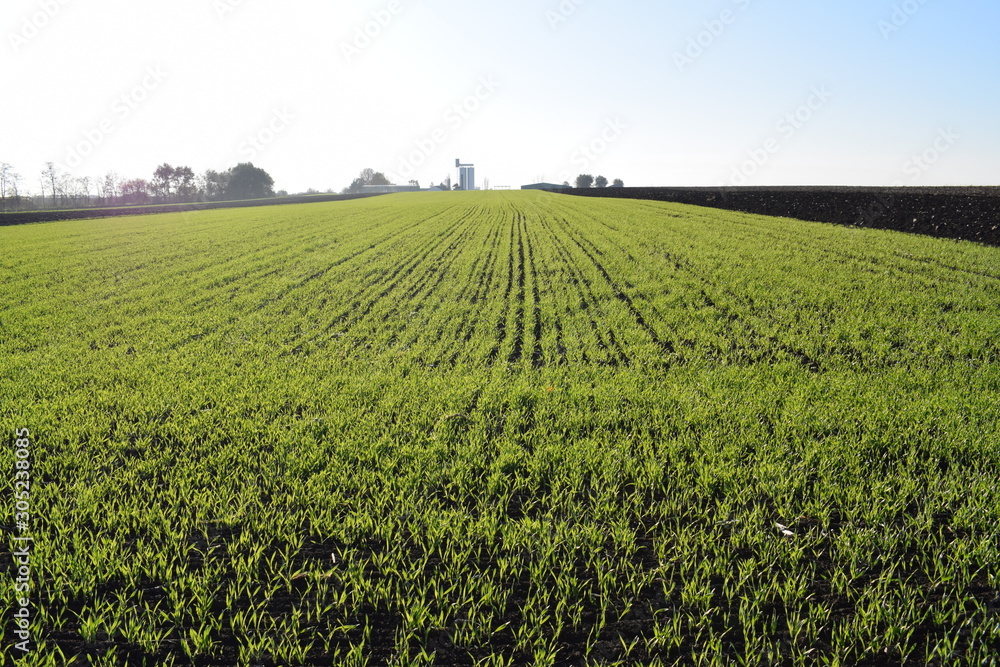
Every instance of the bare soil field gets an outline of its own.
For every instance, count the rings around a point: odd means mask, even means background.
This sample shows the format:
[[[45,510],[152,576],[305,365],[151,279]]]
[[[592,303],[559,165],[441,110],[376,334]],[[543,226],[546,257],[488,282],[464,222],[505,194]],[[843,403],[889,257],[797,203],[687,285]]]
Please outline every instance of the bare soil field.
[[[249,200],[214,202],[201,202],[178,204],[161,204],[157,205],[109,207],[0,213],[0,226],[68,220],[195,211],[232,208],[238,208],[287,204],[296,204],[351,200],[378,195],[366,194],[353,194],[349,195],[307,195]]]
[[[558,191],[571,195],[640,199],[675,202],[750,213],[880,229],[888,229],[938,237],[968,240],[994,246],[1000,245],[1000,187],[843,187],[786,186],[782,187],[647,187],[572,189]]]

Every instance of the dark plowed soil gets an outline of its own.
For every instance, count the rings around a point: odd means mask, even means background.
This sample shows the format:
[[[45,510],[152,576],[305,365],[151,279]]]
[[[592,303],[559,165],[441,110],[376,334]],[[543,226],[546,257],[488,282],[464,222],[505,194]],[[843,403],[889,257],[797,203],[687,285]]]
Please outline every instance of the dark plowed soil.
[[[894,230],[946,238],[962,239],[1000,247],[1000,187],[957,187],[911,188],[787,186],[783,187],[685,187],[564,189],[556,192],[584,196],[615,197],[676,202],[743,212],[862,227]]]
[[[376,196],[372,194],[353,194],[351,195],[313,195],[224,202],[207,202],[183,204],[139,206],[130,206],[102,208],[17,212],[0,214],[0,226],[79,219],[102,218],[120,216],[166,213],[232,208],[341,201]]]

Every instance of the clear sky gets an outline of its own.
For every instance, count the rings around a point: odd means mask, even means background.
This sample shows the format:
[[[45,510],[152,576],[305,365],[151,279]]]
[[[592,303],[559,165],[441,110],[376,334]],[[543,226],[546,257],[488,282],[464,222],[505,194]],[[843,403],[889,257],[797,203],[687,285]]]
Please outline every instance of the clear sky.
[[[34,192],[45,161],[54,161],[78,176],[99,176],[112,169],[123,176],[150,178],[157,164],[188,165],[198,172],[251,161],[270,172],[280,190],[342,189],[365,167],[425,185],[455,176],[455,158],[476,164],[479,184],[518,186],[540,180],[560,182],[583,172],[625,180],[626,185],[813,184],[1000,185],[1000,4],[995,0],[718,0],[707,1],[509,0],[502,2],[431,0],[4,0],[0,12],[0,70],[5,75],[0,108],[0,160],[14,165]]]

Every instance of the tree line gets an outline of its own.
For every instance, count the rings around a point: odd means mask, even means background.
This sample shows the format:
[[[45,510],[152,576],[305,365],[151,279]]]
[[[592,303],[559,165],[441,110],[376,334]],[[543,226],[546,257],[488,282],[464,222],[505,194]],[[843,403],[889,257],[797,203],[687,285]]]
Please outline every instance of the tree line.
[[[364,185],[393,185],[383,172],[376,172],[370,168],[366,168],[361,171],[358,178],[354,179],[351,185],[341,191],[341,194],[355,194],[363,192]]]
[[[363,192],[366,185],[393,185],[384,173],[375,171],[366,167],[350,185],[342,190],[340,194],[353,194]],[[575,181],[575,188],[604,188],[609,187],[608,179],[602,175],[595,177],[589,174],[580,174]],[[449,176],[439,186],[445,190],[459,189],[457,182],[453,187]],[[610,187],[619,188],[624,187],[624,182],[620,179],[614,179]],[[418,181],[412,180],[408,184],[419,187]],[[570,187],[569,181],[564,181],[563,186]],[[433,182],[430,187],[435,187]]]
[[[378,186],[381,185],[394,185],[383,172],[377,172],[370,168],[365,168],[360,173],[358,177],[354,179],[351,185],[341,190],[341,194],[356,194],[364,192],[364,187],[368,185]],[[449,176],[440,186],[445,189],[451,189],[450,180]],[[419,181],[415,180],[409,180],[408,184],[412,186],[420,187]],[[454,189],[458,189],[457,183]],[[430,187],[434,187],[433,182]]]
[[[275,197],[273,178],[264,170],[249,163],[241,163],[223,171],[209,169],[197,175],[189,166],[172,166],[165,162],[155,169],[150,179],[121,177],[113,170],[99,178],[75,177],[48,161],[39,175],[39,191],[34,195],[27,189],[25,178],[8,163],[0,162],[0,210],[34,210],[46,208],[66,208],[237,200]],[[282,190],[278,195],[288,194]]]
[[[600,175],[595,178],[591,175],[587,174],[581,174],[577,176],[575,186],[577,188],[589,188],[593,187],[602,188],[608,187],[608,180],[604,176]],[[615,179],[610,187],[620,188],[625,186],[621,179]],[[568,186],[568,183],[563,184]]]

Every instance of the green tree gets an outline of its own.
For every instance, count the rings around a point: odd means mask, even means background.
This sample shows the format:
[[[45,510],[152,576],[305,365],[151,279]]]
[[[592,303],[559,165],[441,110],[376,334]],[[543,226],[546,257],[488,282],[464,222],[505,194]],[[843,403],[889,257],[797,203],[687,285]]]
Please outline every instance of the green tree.
[[[229,172],[219,172],[215,170],[209,169],[199,178],[199,185],[206,200],[219,200],[224,199],[228,190],[229,176]]]
[[[594,183],[594,176],[587,174],[580,174],[576,179],[576,188],[591,188]]]
[[[595,179],[595,184],[597,188],[606,188],[608,184],[608,180],[602,175],[600,175]]]
[[[152,183],[154,194],[168,200],[172,194],[173,186],[175,179],[175,169],[167,163],[163,163],[155,169]]]
[[[274,182],[272,177],[263,169],[256,167],[251,163],[240,163],[229,170],[229,180],[227,194],[227,198],[237,200],[270,197],[274,196],[273,186]]]
[[[174,179],[175,191],[182,201],[191,201],[197,193],[197,188],[195,184],[195,172],[189,167],[183,166],[175,168],[174,173]]]
[[[352,194],[361,193],[365,185],[393,185],[382,172],[376,172],[370,168],[366,168],[361,171],[359,175],[345,191],[345,193]]]

